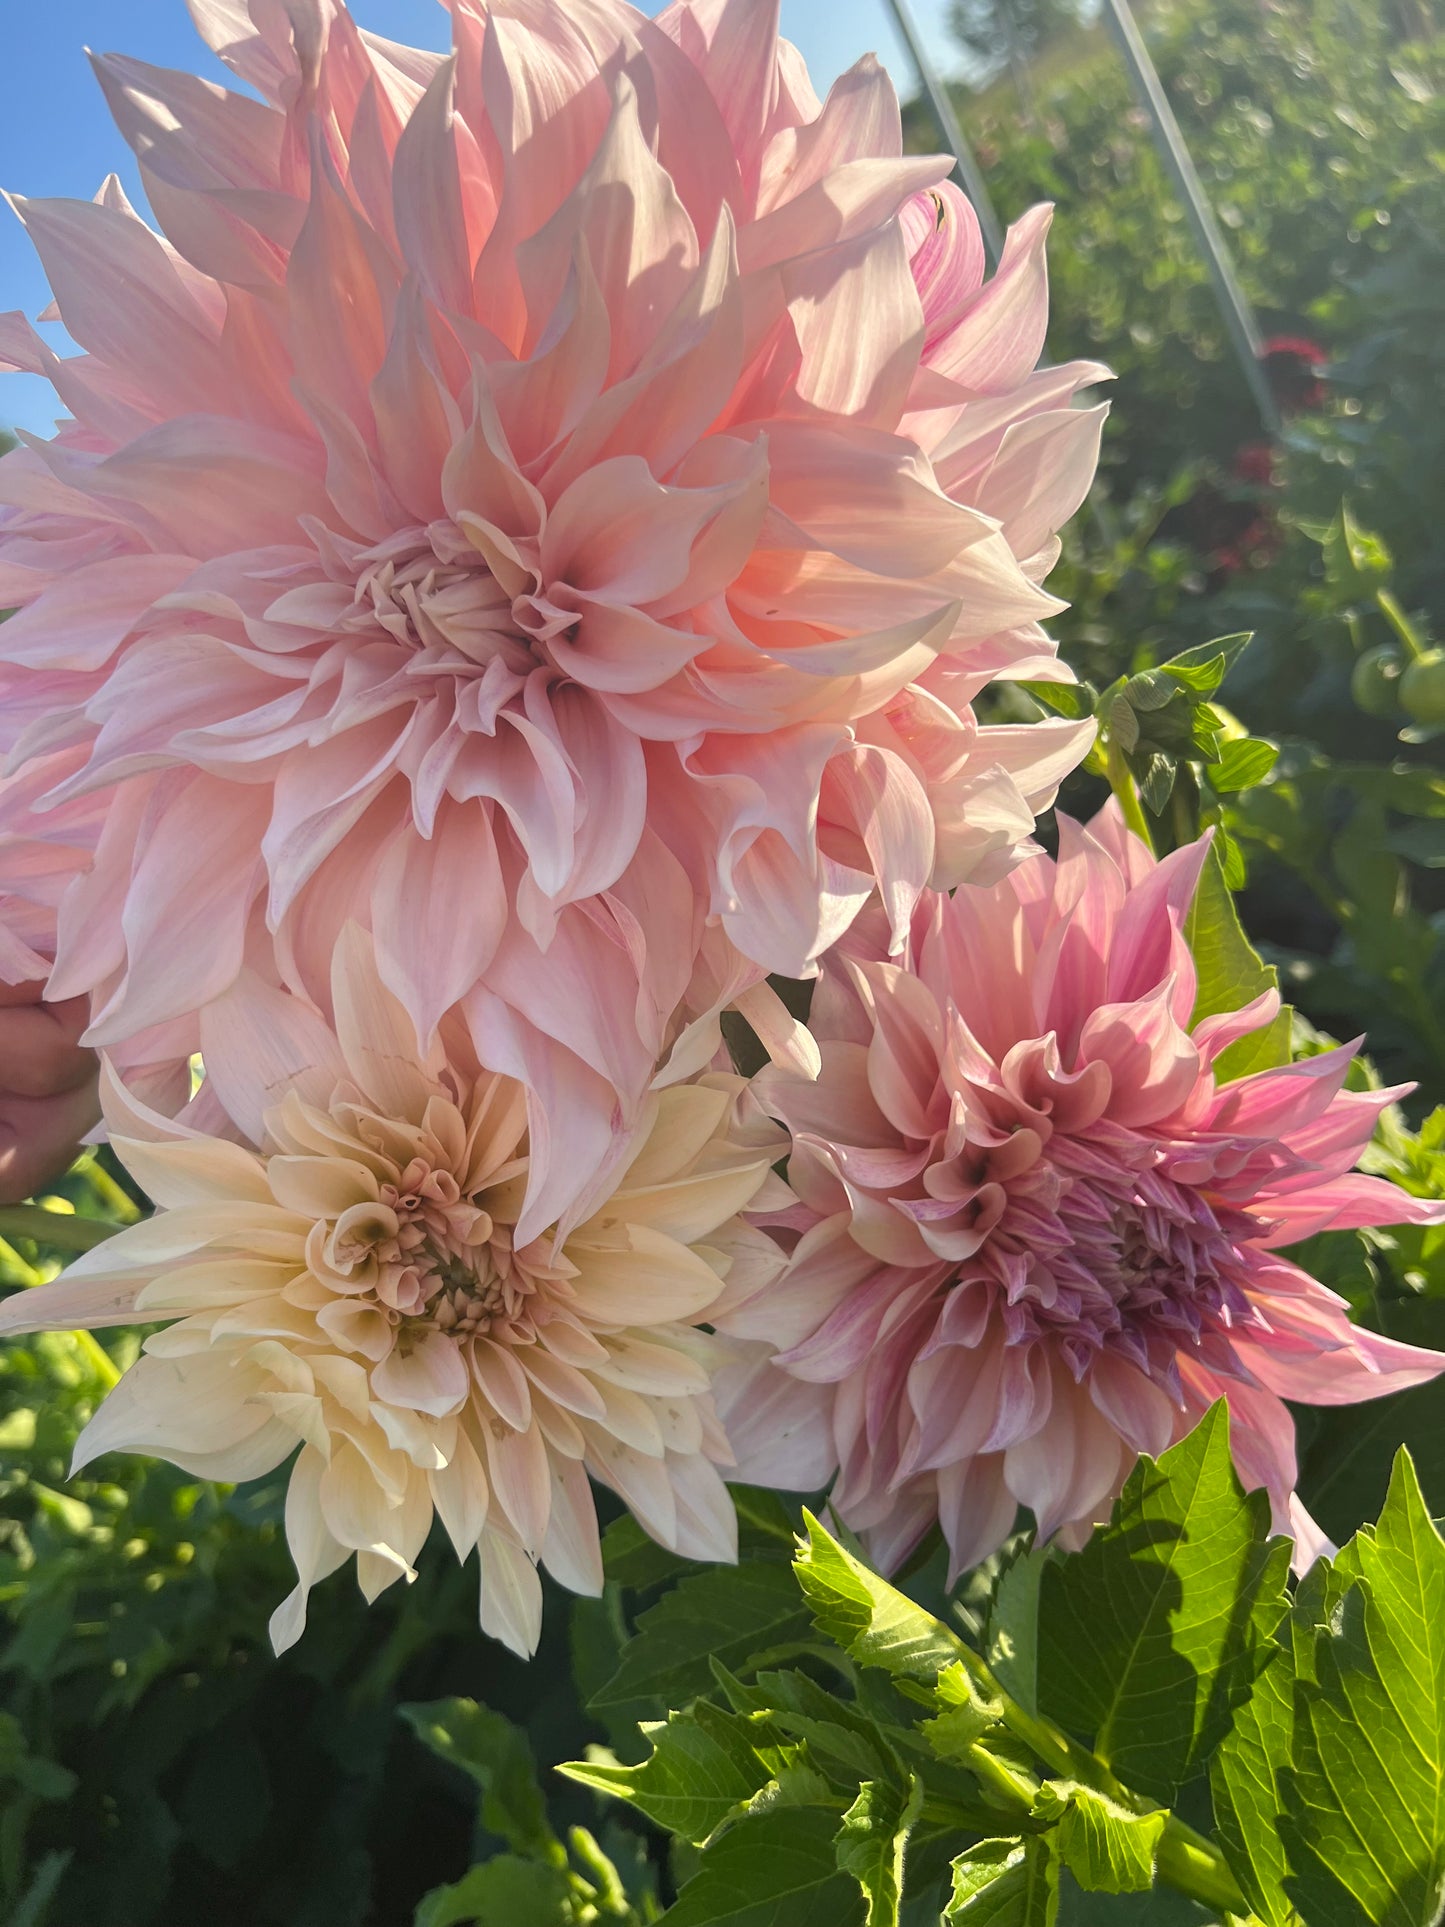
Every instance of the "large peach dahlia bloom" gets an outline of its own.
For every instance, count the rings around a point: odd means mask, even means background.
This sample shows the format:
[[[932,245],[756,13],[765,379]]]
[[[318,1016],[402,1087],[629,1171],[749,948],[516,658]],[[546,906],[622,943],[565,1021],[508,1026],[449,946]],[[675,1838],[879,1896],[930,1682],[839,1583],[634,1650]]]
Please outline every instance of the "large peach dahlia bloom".
[[[523,1090],[475,1064],[463,1029],[449,1021],[436,1048],[419,1063],[408,1017],[376,976],[368,942],[350,925],[335,957],[334,1030],[314,1011],[256,981],[207,1074],[247,1142],[198,1134],[140,1106],[107,1071],[105,1101],[115,1147],[161,1210],[79,1260],[55,1283],[15,1294],[0,1309],[0,1332],[167,1321],[103,1403],[78,1441],[77,1464],[113,1448],[159,1454],[202,1476],[241,1481],[269,1472],[300,1446],[289,1476],[285,1525],[299,1584],[271,1620],[278,1651],[301,1635],[309,1587],[353,1556],[368,1598],[409,1573],[436,1514],[461,1558],[479,1552],[482,1625],[523,1654],[535,1647],[542,1610],[538,1563],[575,1591],[599,1592],[603,1577],[589,1473],[614,1488],[650,1533],[690,1558],[734,1558],[736,1518],[718,1467],[732,1462],[709,1396],[710,1337],[697,1329],[731,1269],[756,1282],[776,1266],[776,1250],[734,1217],[768,1180],[769,1139],[750,1144],[732,1125],[742,1080],[716,1075],[651,1096],[610,1183],[592,1173],[572,1218],[524,1241],[515,1235],[532,1152]]]
[[[796,1246],[781,1282],[733,1292],[715,1322],[750,1343],[718,1395],[741,1458],[738,1476],[806,1488],[837,1475],[832,1502],[890,1567],[938,1520],[958,1572],[998,1547],[1025,1504],[1043,1534],[1076,1545],[1107,1509],[1138,1453],[1158,1454],[1223,1396],[1230,1405],[1234,1459],[1247,1486],[1267,1488],[1279,1531],[1294,1531],[1305,1560],[1321,1541],[1295,1496],[1294,1426],[1284,1403],[1347,1404],[1421,1382],[1445,1370],[1445,1358],[1352,1326],[1343,1302],[1280,1254],[1282,1248],[1324,1229],[1434,1220],[1440,1209],[1352,1169],[1381,1110],[1401,1093],[1343,1090],[1354,1046],[1220,1083],[1213,1069],[1223,1049],[1274,1019],[1278,995],[1193,1023],[1197,976],[1182,930],[1208,847],[1204,840],[1156,863],[1111,804],[1086,830],[1062,818],[1060,861],[1037,856],[996,886],[925,898],[915,915],[909,956],[889,963],[886,936],[860,924],[825,970],[811,1019],[823,1060],[817,1082],[765,1070],[756,1094],[794,1132],[789,1177],[799,1202],[775,1221]]]
[[[374,932],[382,972],[424,1035],[463,996],[480,1050],[539,1090],[566,1087],[572,1149],[538,1215],[561,1208],[567,1163],[588,1167],[679,1031],[769,968],[805,975],[881,879],[900,935],[916,890],[1007,865],[1088,737],[1074,724],[979,728],[971,699],[997,675],[1062,674],[1036,622],[1058,606],[1039,586],[1092,472],[1101,411],[1069,406],[1092,366],[1034,371],[1046,323],[1045,209],[1024,219],[988,284],[974,219],[937,160],[902,157],[897,101],[877,63],[862,62],[819,104],[768,0],[694,0],[651,20],[614,0],[450,0],[455,52],[447,60],[362,33],[338,0],[190,0],[201,33],[253,92],[242,94],[116,56],[97,62],[108,101],[139,160],[159,234],[108,184],[95,202],[18,202],[81,356],[60,361],[19,316],[0,317],[0,358],[50,377],[74,418],[0,462],[0,604],[21,607],[0,632],[2,714],[16,761],[63,752],[78,764],[36,807],[93,792],[108,798],[104,835],[61,908],[54,996],[91,992],[100,1044],[184,1018],[227,990],[264,923],[284,982],[319,1001],[338,929],[354,917]]]

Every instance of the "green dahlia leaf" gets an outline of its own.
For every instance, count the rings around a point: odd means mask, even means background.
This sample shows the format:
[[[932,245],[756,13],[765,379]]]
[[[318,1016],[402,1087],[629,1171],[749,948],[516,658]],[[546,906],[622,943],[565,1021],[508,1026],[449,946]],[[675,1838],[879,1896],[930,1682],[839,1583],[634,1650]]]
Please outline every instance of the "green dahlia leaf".
[[[921,1810],[924,1791],[923,1782],[913,1775],[906,1790],[891,1781],[869,1781],[860,1786],[857,1798],[844,1816],[835,1844],[838,1867],[857,1881],[866,1899],[865,1927],[898,1927],[900,1905],[904,1890],[904,1864],[908,1838]]]
[[[700,1868],[663,1917],[663,1927],[864,1927],[865,1903],[856,1879],[838,1869],[834,1840],[838,1825],[836,1812],[790,1808],[747,1819],[730,1828],[705,1850]]]
[[[463,1923],[475,1923],[475,1927],[547,1927],[568,1927],[575,1917],[570,1902],[572,1887],[568,1875],[556,1868],[504,1854],[472,1868],[459,1882],[431,1891],[417,1907],[413,1927],[459,1927]]]
[[[944,1927],[1053,1927],[1058,1911],[1058,1864],[1047,1835],[1027,1838],[984,1840],[969,1848],[952,1862],[953,1892],[943,1914]]]
[[[593,1708],[620,1706],[651,1697],[679,1707],[713,1686],[712,1658],[736,1671],[778,1649],[793,1647],[808,1636],[809,1621],[790,1570],[784,1564],[754,1563],[710,1569],[684,1580],[639,1618],[637,1634],[625,1648],[619,1668],[592,1699]]]
[[[1285,1889],[1309,1926],[1435,1927],[1445,1913],[1445,1547],[1429,1516],[1407,1453],[1400,1453],[1379,1525],[1360,1531],[1339,1562],[1355,1583],[1314,1641],[1314,1678],[1302,1678],[1296,1690],[1293,1757],[1285,1779],[1281,1833],[1291,1872]]]
[[[1154,1884],[1156,1852],[1169,1815],[1163,1810],[1141,1815],[1089,1787],[1056,1780],[1042,1787],[1034,1811],[1039,1818],[1057,1817],[1054,1838],[1059,1856],[1083,1889],[1114,1894],[1150,1891]]]
[[[1195,1024],[1210,1016],[1239,1009],[1278,983],[1277,971],[1263,963],[1243,931],[1218,851],[1210,850],[1185,924],[1185,934],[1197,971],[1197,994],[1191,1022]],[[1289,1011],[1282,1010],[1271,1025],[1236,1042],[1221,1053],[1214,1070],[1221,1082],[1259,1071],[1289,1062],[1291,1025]]]
[[[1049,1562],[1041,1580],[1038,1672],[1039,1708],[1089,1746],[1120,1779],[1152,1798],[1165,1802],[1203,1767],[1223,1739],[1270,1651],[1272,1630],[1285,1609],[1286,1543],[1268,1543],[1269,1505],[1263,1493],[1244,1495],[1229,1455],[1227,1414],[1222,1402],[1156,1463],[1144,1457],[1128,1480],[1109,1525],[1094,1535],[1081,1553]]]
[[[948,1628],[871,1571],[834,1540],[810,1513],[804,1512],[808,1540],[795,1559],[795,1571],[817,1628],[861,1665],[880,1668],[891,1675],[933,1685],[942,1669],[962,1657],[964,1645]]]
[[[758,1732],[755,1722],[699,1699],[687,1714],[675,1714],[667,1722],[643,1723],[641,1731],[654,1747],[651,1756],[638,1766],[626,1766],[600,1758],[559,1766],[560,1773],[601,1793],[626,1800],[665,1830],[700,1845],[771,1779],[773,1770],[757,1756]]]
[[[481,1789],[480,1824],[503,1839],[520,1854],[559,1866],[565,1863],[565,1850],[551,1829],[538,1783],[532,1749],[525,1733],[500,1714],[465,1697],[402,1705],[397,1709],[423,1743],[433,1752],[470,1776]]]

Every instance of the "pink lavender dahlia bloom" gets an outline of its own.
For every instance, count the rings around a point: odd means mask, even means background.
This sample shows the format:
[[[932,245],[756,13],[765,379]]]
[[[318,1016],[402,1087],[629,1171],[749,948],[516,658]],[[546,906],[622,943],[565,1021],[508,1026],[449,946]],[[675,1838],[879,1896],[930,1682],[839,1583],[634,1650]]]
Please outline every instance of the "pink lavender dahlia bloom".
[[[105,832],[62,906],[53,995],[91,994],[97,1044],[193,1018],[267,945],[282,982],[320,1002],[338,930],[354,918],[374,932],[381,971],[424,1037],[461,1000],[482,1053],[540,1092],[567,1091],[528,1211],[539,1226],[630,1114],[680,1026],[772,968],[806,974],[882,879],[900,932],[917,889],[1006,866],[1088,738],[1075,724],[980,728],[970,702],[997,675],[1063,675],[1037,622],[1059,605],[1040,586],[1092,473],[1101,411],[1069,406],[1096,367],[1034,370],[1046,327],[1045,209],[1024,218],[987,282],[974,219],[937,160],[903,157],[896,99],[877,63],[861,62],[820,104],[769,0],[695,0],[650,19],[615,0],[450,0],[454,50],[447,60],[363,33],[339,0],[190,0],[199,30],[250,90],[242,94],[117,56],[96,65],[162,231],[146,226],[112,181],[94,202],[18,201],[80,355],[60,360],[19,315],[0,318],[0,359],[51,377],[72,419],[0,461],[0,603],[21,610],[0,632],[0,682],[12,759],[75,758],[35,807],[105,797]]]
[[[698,1328],[732,1268],[756,1283],[779,1265],[777,1247],[734,1215],[766,1184],[778,1143],[735,1122],[743,1080],[715,1074],[650,1096],[611,1176],[588,1171],[570,1216],[527,1239],[517,1230],[534,1144],[522,1087],[477,1065],[465,1028],[450,1018],[431,1052],[418,1062],[410,1018],[377,978],[369,940],[350,925],[337,948],[329,1018],[249,977],[207,1067],[212,1098],[227,1106],[226,1135],[202,1134],[137,1103],[107,1066],[102,1086],[115,1148],[161,1209],[83,1257],[53,1283],[11,1295],[0,1309],[0,1333],[165,1321],[94,1415],[77,1445],[77,1465],[115,1448],[160,1455],[201,1476],[241,1481],[270,1472],[292,1454],[285,1522],[299,1583],[271,1620],[278,1651],[301,1636],[310,1586],[352,1558],[368,1599],[413,1570],[435,1514],[461,1559],[479,1553],[482,1625],[522,1654],[535,1647],[542,1612],[538,1564],[575,1591],[600,1592],[603,1572],[589,1474],[615,1489],[649,1532],[689,1558],[734,1558],[736,1517],[719,1469],[732,1461],[709,1394],[715,1340]]]
[[[1440,1210],[1352,1168],[1393,1092],[1345,1091],[1354,1045],[1222,1083],[1214,1071],[1221,1052],[1277,1015],[1277,993],[1195,1023],[1196,973],[1182,929],[1208,847],[1203,840],[1156,863],[1111,805],[1085,829],[1062,818],[1060,860],[1037,856],[996,885],[922,900],[904,960],[890,963],[882,924],[861,922],[825,966],[811,1020],[823,1063],[817,1081],[768,1069],[756,1095],[794,1134],[788,1177],[799,1202],[774,1221],[794,1251],[782,1280],[727,1302],[716,1323],[750,1344],[720,1397],[747,1478],[806,1488],[835,1477],[833,1505],[890,1567],[938,1520],[958,1572],[996,1549],[1027,1505],[1042,1535],[1076,1546],[1106,1511],[1137,1455],[1163,1450],[1222,1396],[1230,1404],[1234,1458],[1246,1486],[1268,1490],[1278,1530],[1295,1532],[1306,1560],[1321,1541],[1296,1498],[1294,1428],[1284,1402],[1347,1404],[1425,1381],[1445,1369],[1445,1358],[1352,1326],[1344,1302],[1282,1256],[1282,1248],[1324,1229],[1433,1220]]]

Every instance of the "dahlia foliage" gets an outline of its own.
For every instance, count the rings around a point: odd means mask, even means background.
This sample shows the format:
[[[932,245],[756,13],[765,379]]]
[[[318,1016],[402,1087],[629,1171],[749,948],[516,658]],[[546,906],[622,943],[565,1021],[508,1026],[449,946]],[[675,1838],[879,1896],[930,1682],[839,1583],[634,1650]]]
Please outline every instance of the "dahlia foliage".
[[[411,1573],[435,1514],[462,1557],[479,1550],[483,1624],[523,1653],[538,1639],[541,1566],[582,1592],[602,1584],[590,1474],[681,1555],[725,1560],[737,1544],[724,1475],[820,1487],[891,1565],[939,1519],[959,1569],[999,1545],[1024,1504],[1043,1533],[1077,1544],[1128,1472],[1227,1397],[1238,1467],[1309,1551],[1283,1397],[1337,1403],[1418,1381],[1445,1362],[1351,1328],[1341,1304],[1277,1253],[1316,1228],[1408,1218],[1410,1200],[1349,1170],[1388,1097],[1344,1093],[1347,1050],[1222,1085],[1211,1066],[1273,1003],[1198,1022],[1184,920],[1204,846],[1155,862],[1109,812],[1046,859],[1033,824],[1093,742],[1093,721],[982,722],[973,705],[992,682],[1071,679],[1042,628],[1059,529],[1091,486],[1103,409],[1078,402],[1103,368],[1041,366],[1048,209],[1021,219],[989,277],[976,220],[939,159],[906,157],[890,82],[865,59],[819,102],[769,0],[687,0],[650,19],[615,0],[451,0],[448,58],[370,36],[337,0],[189,0],[197,25],[244,92],[107,55],[96,66],[158,226],[108,181],[94,202],[17,201],[80,354],[62,360],[20,315],[0,316],[0,361],[50,378],[69,416],[0,462],[0,922],[0,979],[88,1003],[110,1130],[159,1213],[3,1307],[0,1330],[164,1322],[87,1429],[82,1454],[128,1447],[228,1480],[290,1467],[286,1519],[300,1584],[272,1622],[278,1646],[300,1636],[310,1584],[352,1557],[367,1596]],[[726,1010],[746,1016],[775,1060],[749,1089],[719,1045]],[[764,981],[820,975],[808,1032]]]

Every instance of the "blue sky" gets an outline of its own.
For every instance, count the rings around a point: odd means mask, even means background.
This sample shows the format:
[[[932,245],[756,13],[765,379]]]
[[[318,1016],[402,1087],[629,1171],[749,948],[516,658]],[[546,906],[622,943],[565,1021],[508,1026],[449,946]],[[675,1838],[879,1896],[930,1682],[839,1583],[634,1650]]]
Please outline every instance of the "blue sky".
[[[225,79],[225,72],[208,54],[192,28],[183,0],[10,0],[5,26],[6,88],[0,111],[0,188],[33,196],[57,195],[89,198],[109,171],[119,172],[132,198],[140,201],[140,186],[128,150],[112,126],[82,49],[89,45]],[[912,91],[911,73],[885,0],[783,0],[783,29],[804,51],[820,92],[865,51],[878,51],[903,92]],[[21,309],[33,318],[48,301],[48,290],[23,230],[9,209],[0,204],[0,310]],[[391,38],[440,47],[446,43],[447,17],[437,0],[351,0],[361,23]],[[0,374],[0,420],[48,434],[58,408],[48,385],[33,377]],[[950,64],[944,26],[948,0],[913,0],[913,10],[938,65]],[[654,12],[663,0],[642,0]]]

